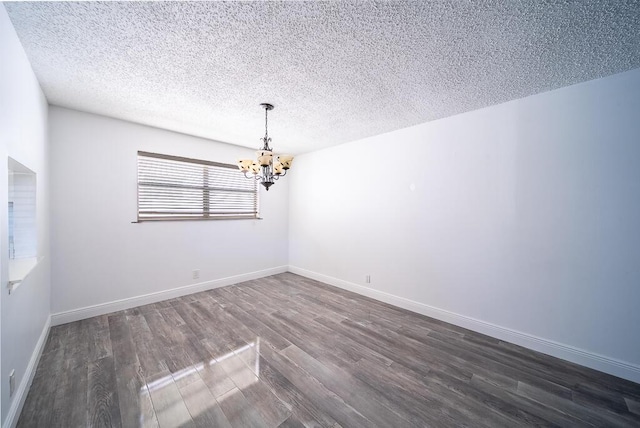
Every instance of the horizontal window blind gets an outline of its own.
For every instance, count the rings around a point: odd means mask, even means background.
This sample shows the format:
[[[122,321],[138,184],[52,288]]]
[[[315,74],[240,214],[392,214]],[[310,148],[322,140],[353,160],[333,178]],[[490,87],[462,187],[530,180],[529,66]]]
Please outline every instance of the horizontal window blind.
[[[9,173],[9,190],[8,194],[9,204],[9,216],[8,221],[9,231],[9,259],[15,259],[37,257],[37,238],[36,215],[36,178],[35,174],[16,173]]]
[[[240,170],[234,165],[138,151],[138,221],[169,220],[258,218],[257,184],[255,180],[248,180]]]

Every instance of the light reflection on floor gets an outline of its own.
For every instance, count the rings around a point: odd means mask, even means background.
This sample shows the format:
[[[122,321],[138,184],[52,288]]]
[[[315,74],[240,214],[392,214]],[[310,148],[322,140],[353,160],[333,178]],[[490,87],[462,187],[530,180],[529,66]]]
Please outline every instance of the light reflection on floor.
[[[140,389],[141,403],[149,402],[150,394],[159,392],[168,387],[175,388],[178,381],[198,373],[208,366],[221,365],[228,377],[233,380],[237,388],[229,392],[236,393],[258,381],[260,373],[260,338],[257,336],[256,340],[227,353],[156,379],[146,384]],[[184,403],[153,403],[158,421],[163,420],[165,415],[171,415],[170,420],[181,413],[175,410]],[[155,426],[154,421],[145,420],[146,413],[141,408],[140,427]],[[219,402],[229,397],[229,393],[226,393],[214,398],[214,401]],[[239,373],[248,369],[252,372],[250,377]],[[173,419],[176,423],[180,424],[189,422],[186,418],[182,421]],[[212,395],[207,391],[203,396],[205,400]],[[152,394],[156,396],[156,400],[165,394]],[[200,411],[204,411],[208,408],[204,406]],[[190,415],[195,418],[199,413]],[[201,395],[198,391],[191,393]],[[194,409],[189,409],[192,414]]]

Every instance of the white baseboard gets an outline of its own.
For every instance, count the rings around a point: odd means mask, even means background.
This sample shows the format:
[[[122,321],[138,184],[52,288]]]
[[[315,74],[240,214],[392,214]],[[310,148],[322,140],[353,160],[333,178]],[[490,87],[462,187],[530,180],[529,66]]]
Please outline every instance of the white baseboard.
[[[148,294],[90,306],[56,313],[51,315],[51,324],[55,326],[110,313],[148,304],[212,289],[260,278],[288,271],[287,265],[272,268],[204,282]]]
[[[11,404],[3,428],[15,428],[17,424],[19,417],[25,402],[39,362],[49,331],[51,324],[51,317],[48,316],[40,336],[30,359],[24,375],[16,391],[16,395]]]
[[[387,293],[364,286],[325,275],[294,266],[289,266],[290,272],[378,300],[405,309],[462,327],[477,332],[571,362],[622,378],[635,382],[640,384],[640,366],[638,365],[605,356],[567,345],[469,317],[438,308],[422,303]]]

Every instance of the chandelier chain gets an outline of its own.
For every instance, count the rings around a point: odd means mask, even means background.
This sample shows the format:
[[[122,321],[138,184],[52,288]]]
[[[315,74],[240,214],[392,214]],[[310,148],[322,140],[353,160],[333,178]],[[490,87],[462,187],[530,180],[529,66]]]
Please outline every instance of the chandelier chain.
[[[273,107],[269,105],[265,104],[264,106],[265,110],[265,135],[262,139],[263,143],[263,150],[272,150],[270,147],[269,142],[270,144],[270,139],[268,135],[268,111]]]

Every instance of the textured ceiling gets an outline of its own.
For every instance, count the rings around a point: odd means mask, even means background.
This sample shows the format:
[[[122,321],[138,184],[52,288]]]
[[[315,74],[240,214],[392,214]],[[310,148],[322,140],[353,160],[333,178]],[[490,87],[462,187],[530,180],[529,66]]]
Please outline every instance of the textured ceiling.
[[[50,103],[254,148],[263,132],[263,112],[257,104],[268,101],[277,107],[270,115],[269,128],[275,150],[301,153],[381,133],[640,67],[640,1],[613,0],[609,1],[475,1],[451,0],[447,1],[341,2],[88,2],[74,3],[32,2],[4,4]]]

